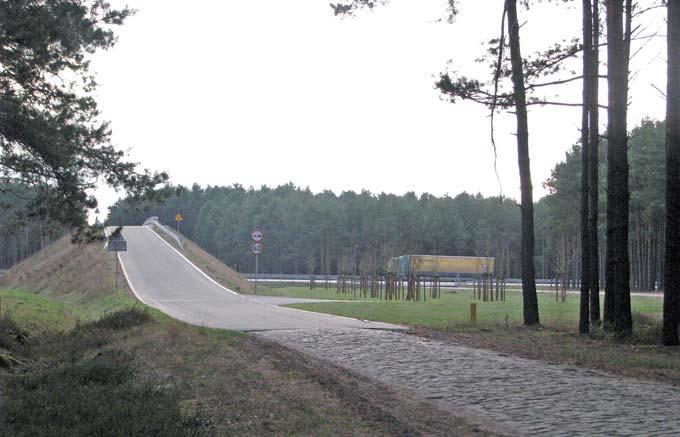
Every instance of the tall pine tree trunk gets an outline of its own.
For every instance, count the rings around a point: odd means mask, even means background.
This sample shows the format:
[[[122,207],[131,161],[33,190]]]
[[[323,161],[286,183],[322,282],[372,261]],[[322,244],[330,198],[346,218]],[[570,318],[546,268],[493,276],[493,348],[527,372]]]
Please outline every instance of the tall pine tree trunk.
[[[524,79],[523,62],[520,47],[519,26],[517,14],[517,0],[506,0],[512,70],[512,76],[517,124],[518,161],[520,177],[521,193],[521,269],[523,296],[524,324],[529,325],[539,324],[539,318],[535,278],[534,255],[534,229],[533,198],[530,168],[528,133],[528,120]]]
[[[590,260],[589,274],[590,284],[590,320],[593,325],[600,325],[599,276],[599,246],[598,225],[599,203],[599,122],[599,35],[600,31],[599,10],[599,0],[592,2],[592,37],[591,76],[585,80],[591,79],[591,96],[589,104],[589,146],[590,150],[589,175],[589,226],[590,238],[589,242]]]
[[[667,41],[668,59],[666,133],[666,223],[665,246],[664,297],[663,312],[663,344],[668,345],[676,345],[680,344],[678,329],[680,321],[680,0],[670,0],[667,4],[668,15],[667,24]]]
[[[627,122],[628,68],[629,46],[624,33],[624,0],[607,0],[607,35],[608,67],[608,119],[607,138],[608,142],[607,163],[607,241],[605,307],[605,321],[611,323],[619,336],[626,336],[632,332],[632,318],[630,304],[630,271],[628,233],[629,229],[629,197],[627,147]],[[625,15],[630,16],[629,8]]]
[[[590,0],[583,0],[583,97],[581,133],[582,156],[581,179],[581,194],[580,217],[581,243],[580,258],[581,262],[580,277],[580,304],[579,333],[586,335],[589,331],[589,321],[590,313],[589,309],[590,299],[589,295],[590,289],[590,250],[589,203],[590,186],[589,182],[590,170],[590,151],[589,147],[590,131],[590,102],[592,98],[592,60],[592,48],[593,43],[592,6]]]

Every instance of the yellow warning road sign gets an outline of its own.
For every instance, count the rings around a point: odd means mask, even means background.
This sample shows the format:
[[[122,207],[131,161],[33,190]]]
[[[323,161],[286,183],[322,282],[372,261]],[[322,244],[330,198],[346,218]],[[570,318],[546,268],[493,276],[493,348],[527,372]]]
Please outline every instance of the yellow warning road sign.
[[[178,213],[175,218],[175,221],[183,221],[183,218],[181,214],[179,213]]]

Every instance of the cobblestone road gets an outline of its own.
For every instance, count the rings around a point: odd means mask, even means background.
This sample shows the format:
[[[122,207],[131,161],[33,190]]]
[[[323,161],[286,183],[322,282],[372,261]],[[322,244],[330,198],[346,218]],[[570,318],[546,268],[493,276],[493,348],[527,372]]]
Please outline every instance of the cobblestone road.
[[[408,391],[423,399],[432,399],[464,416],[483,418],[494,422],[506,433],[560,436],[585,435],[680,435],[680,389],[658,383],[635,380],[592,371],[519,358],[490,351],[436,341],[397,332],[355,329],[351,330],[298,330],[261,332],[256,335],[273,340]]]

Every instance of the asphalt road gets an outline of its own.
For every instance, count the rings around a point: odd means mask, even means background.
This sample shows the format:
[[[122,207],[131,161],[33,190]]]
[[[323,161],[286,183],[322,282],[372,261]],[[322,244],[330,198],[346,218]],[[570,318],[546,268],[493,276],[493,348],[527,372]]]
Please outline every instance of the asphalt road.
[[[139,300],[177,319],[196,325],[243,331],[257,331],[330,328],[394,329],[406,329],[400,326],[308,312],[276,306],[288,302],[285,298],[270,299],[253,296],[242,295],[226,289],[213,281],[149,228],[140,226],[123,228],[123,235],[127,242],[127,252],[119,252],[119,258],[128,282]],[[293,298],[292,302],[301,300]]]

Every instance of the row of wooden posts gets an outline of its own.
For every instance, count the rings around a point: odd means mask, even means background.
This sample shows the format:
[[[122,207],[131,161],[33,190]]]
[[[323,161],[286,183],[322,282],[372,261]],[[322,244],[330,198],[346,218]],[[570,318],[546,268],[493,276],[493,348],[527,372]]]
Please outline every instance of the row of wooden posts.
[[[550,286],[551,289],[554,289],[555,295],[555,301],[559,303],[560,299],[562,303],[566,303],[567,299],[567,293],[568,279],[566,274],[561,274],[563,275],[558,275],[551,281]]]
[[[505,279],[501,277],[497,277],[491,274],[484,274],[473,279],[473,299],[485,302],[504,301],[506,300],[506,286]]]
[[[434,299],[441,298],[441,281],[439,276],[427,277],[413,274],[406,276],[395,275],[388,273],[384,275],[338,275],[335,285],[337,294],[353,294],[355,298],[369,298],[385,300],[425,301],[429,298]],[[320,285],[326,289],[330,289],[330,281],[327,277],[320,281],[311,275],[309,283],[310,290],[314,290]]]
[[[355,298],[369,298],[384,300],[425,301],[429,298],[434,299],[441,298],[441,278],[437,276],[424,276],[412,274],[404,276],[389,273],[384,275],[339,275],[335,283],[336,293],[341,294],[353,294]],[[491,274],[485,274],[473,278],[473,300],[485,302],[505,301],[507,289],[505,279]],[[310,276],[309,285],[310,291],[320,287],[331,289],[331,280],[327,277],[318,281],[314,276]],[[562,299],[566,302],[566,291],[562,291]],[[562,285],[561,289],[566,290]]]

